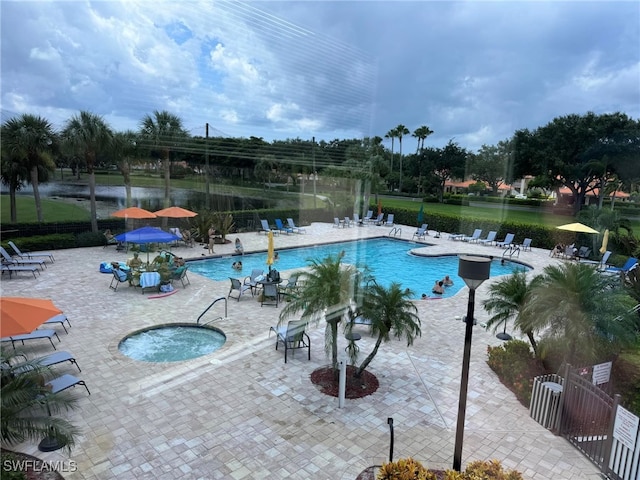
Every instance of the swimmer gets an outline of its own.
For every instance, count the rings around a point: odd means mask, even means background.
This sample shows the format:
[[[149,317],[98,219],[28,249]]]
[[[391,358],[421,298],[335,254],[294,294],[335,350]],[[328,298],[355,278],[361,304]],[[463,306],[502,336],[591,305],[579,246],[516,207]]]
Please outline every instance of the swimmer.
[[[437,294],[443,294],[444,292],[443,282],[441,281],[437,281],[437,279],[432,289],[432,293]]]
[[[442,281],[443,285],[446,286],[451,286],[454,284],[453,280],[450,279],[449,275],[446,275]]]

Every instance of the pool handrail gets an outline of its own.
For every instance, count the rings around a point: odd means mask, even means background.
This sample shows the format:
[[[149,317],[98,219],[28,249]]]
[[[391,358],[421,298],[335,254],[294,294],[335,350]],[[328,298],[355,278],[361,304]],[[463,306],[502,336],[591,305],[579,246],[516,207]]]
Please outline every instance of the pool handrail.
[[[225,313],[224,318],[226,318],[227,318],[228,314],[227,315],[228,310],[227,305],[227,298],[223,296],[216,299],[201,313],[197,319],[197,323],[199,326],[201,318],[219,301],[224,301],[225,309]],[[207,323],[210,323],[217,320],[222,319],[223,317],[218,317]]]

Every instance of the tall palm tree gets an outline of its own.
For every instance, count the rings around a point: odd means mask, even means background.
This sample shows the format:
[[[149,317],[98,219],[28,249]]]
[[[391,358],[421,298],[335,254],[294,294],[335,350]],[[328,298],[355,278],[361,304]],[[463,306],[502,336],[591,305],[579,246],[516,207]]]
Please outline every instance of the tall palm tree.
[[[177,116],[166,111],[156,111],[152,115],[146,115],[141,122],[140,133],[143,139],[147,140],[153,148],[159,149],[161,159],[163,164],[165,189],[164,198],[164,208],[170,207],[170,152],[174,149],[177,142],[182,140],[187,134],[182,125],[182,120]],[[163,220],[163,226],[166,227],[166,216]]]
[[[95,178],[95,167],[98,154],[105,150],[109,149],[113,138],[113,134],[110,128],[101,116],[85,111],[81,111],[79,115],[72,116],[67,122],[61,134],[64,145],[71,151],[82,155],[89,175],[90,209],[92,232],[98,232],[95,187],[96,185]]]
[[[636,304],[621,285],[602,274],[588,264],[568,263],[558,266],[553,265],[545,267],[540,283],[531,289],[530,296],[523,310],[522,329],[545,333],[543,335],[561,339],[566,346],[565,360],[569,362],[598,361],[604,356],[614,353],[628,345],[636,339],[634,317],[628,312]]]
[[[357,313],[371,322],[370,330],[373,335],[378,335],[373,349],[356,371],[355,376],[359,378],[367,367],[375,357],[382,342],[388,342],[392,335],[398,339],[405,338],[408,346],[412,345],[415,338],[421,335],[421,322],[417,314],[417,308],[411,300],[412,292],[408,289],[402,289],[399,283],[394,282],[387,288],[372,282],[366,288],[362,297],[362,304]],[[353,324],[350,322],[346,324],[348,332]]]
[[[3,350],[0,356],[1,363],[0,402],[2,413],[0,420],[1,441],[9,445],[13,445],[28,441],[36,442],[46,437],[54,438],[60,445],[64,444],[69,451],[75,442],[75,438],[80,434],[79,430],[67,420],[56,416],[60,412],[73,409],[77,400],[68,392],[59,392],[53,395],[44,385],[43,379],[51,376],[50,370],[40,365],[35,361],[25,361],[23,357],[15,353]]]
[[[125,186],[126,202],[125,206],[128,207],[132,206],[131,181],[131,161],[137,151],[138,143],[138,134],[130,129],[123,132],[117,132],[114,134],[111,151],[115,158],[118,167],[123,177]]]
[[[329,256],[322,260],[310,259],[308,269],[299,276],[302,286],[298,293],[286,304],[281,313],[279,319],[281,323],[301,312],[301,318],[308,323],[318,323],[324,318],[327,324],[325,334],[325,350],[327,354],[331,354],[333,368],[337,370],[338,364],[337,341],[338,324],[348,313],[350,306],[361,290],[362,274],[355,266],[342,264],[343,252],[336,256]]]
[[[396,131],[395,129],[391,129],[385,134],[385,138],[390,139],[391,139],[392,144],[391,149],[391,154],[390,171],[392,174],[393,170],[393,166],[394,148],[394,141],[397,135],[396,136]]]
[[[6,121],[2,130],[2,141],[3,147],[14,160],[24,164],[30,173],[30,181],[33,191],[37,217],[39,223],[43,223],[43,217],[39,187],[39,181],[46,180],[48,172],[53,171],[55,166],[51,156],[51,149],[55,139],[55,133],[53,127],[45,118],[29,114],[24,114],[19,117],[12,118]]]
[[[403,168],[402,147],[402,140],[403,136],[409,134],[410,132],[406,126],[399,124],[395,130],[396,136],[399,140],[399,144],[400,166],[399,187],[398,188],[401,193],[402,190],[402,172]]]
[[[489,288],[489,292],[490,298],[483,302],[484,309],[489,313],[493,314],[487,322],[487,328],[493,327],[494,334],[503,323],[506,329],[506,324],[510,319],[514,319],[514,328],[516,328],[526,335],[530,342],[535,354],[537,355],[537,344],[532,329],[523,327],[523,321],[524,317],[523,310],[528,300],[531,289],[540,282],[541,276],[536,276],[529,283],[526,272],[516,272],[495,283],[491,284]]]
[[[16,192],[22,189],[25,181],[29,180],[29,172],[23,162],[17,157],[8,152],[8,150],[3,142],[0,163],[0,180],[9,188],[10,208],[10,219],[11,223],[17,223]],[[4,139],[5,137],[4,133],[1,134]],[[2,130],[4,132],[4,126]]]
[[[424,142],[426,138],[430,135],[434,133],[428,126],[423,125],[415,129],[412,136],[418,139],[416,154],[420,153],[424,148]]]

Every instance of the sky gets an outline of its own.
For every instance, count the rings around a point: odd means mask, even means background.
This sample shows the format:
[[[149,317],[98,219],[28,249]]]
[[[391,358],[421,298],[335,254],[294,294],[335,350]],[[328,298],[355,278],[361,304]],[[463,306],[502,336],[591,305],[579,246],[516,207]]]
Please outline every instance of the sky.
[[[268,141],[291,138],[325,140],[382,136],[401,123],[411,132],[424,124],[434,132],[424,143],[439,148],[451,140],[473,151],[511,137],[517,129],[543,127],[555,117],[571,114],[622,112],[636,119],[640,118],[640,2],[468,1],[297,1],[293,2],[165,1],[18,1],[0,1],[0,108],[3,121],[26,112],[46,117],[57,129],[83,109],[102,116],[116,131],[137,130],[143,117],[157,110],[176,114],[191,135],[205,136],[205,123],[210,124],[210,136],[261,137]],[[410,134],[403,137],[403,152],[415,151],[418,142]]]

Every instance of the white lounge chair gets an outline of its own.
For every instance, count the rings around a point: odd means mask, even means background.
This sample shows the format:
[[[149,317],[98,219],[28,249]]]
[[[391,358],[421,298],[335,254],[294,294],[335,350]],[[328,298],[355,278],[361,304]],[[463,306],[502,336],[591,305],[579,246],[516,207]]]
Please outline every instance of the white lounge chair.
[[[497,231],[490,231],[486,238],[482,239],[478,239],[478,243],[480,243],[484,245],[489,244],[489,245],[493,244],[496,240]]]
[[[293,219],[291,218],[287,218],[287,222],[290,229],[291,228],[293,232],[301,234],[306,232],[306,230],[304,228],[296,226]]]
[[[512,233],[508,233],[505,237],[505,239],[501,241],[496,242],[496,246],[503,248],[507,248],[511,247],[512,244],[515,236],[516,235]]]
[[[462,241],[472,242],[476,242],[479,240],[482,233],[482,229],[475,229],[472,235],[470,236],[463,236]]]
[[[530,238],[525,238],[520,248],[523,252],[530,251],[531,251],[531,247],[532,239]]]
[[[388,214],[386,222],[384,222],[384,226],[388,226],[390,227],[394,226],[394,214]]]
[[[416,230],[416,231],[411,238],[416,237],[419,239],[424,239],[425,236],[429,234],[427,230],[428,224],[422,224],[422,226]]]
[[[372,210],[368,210],[366,215],[363,219],[363,224],[368,224],[372,222],[373,220],[373,212]]]

